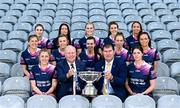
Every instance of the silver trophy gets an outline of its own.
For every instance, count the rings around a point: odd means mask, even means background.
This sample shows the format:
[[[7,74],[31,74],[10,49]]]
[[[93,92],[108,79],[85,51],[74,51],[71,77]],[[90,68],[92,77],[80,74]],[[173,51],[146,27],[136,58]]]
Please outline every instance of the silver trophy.
[[[83,90],[82,89],[82,94],[86,96],[92,97],[97,95],[97,89],[93,86],[93,82],[99,79],[102,75],[101,76],[102,72],[92,71],[82,71],[80,72],[79,73],[79,77],[85,81],[86,81],[87,84]]]

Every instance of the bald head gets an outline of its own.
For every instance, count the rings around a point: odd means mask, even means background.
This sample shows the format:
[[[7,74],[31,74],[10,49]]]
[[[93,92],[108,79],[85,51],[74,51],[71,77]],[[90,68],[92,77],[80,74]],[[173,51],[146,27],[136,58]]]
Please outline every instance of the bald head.
[[[65,56],[66,60],[70,63],[73,63],[75,61],[76,57],[76,50],[74,46],[70,45],[68,45],[65,49]]]

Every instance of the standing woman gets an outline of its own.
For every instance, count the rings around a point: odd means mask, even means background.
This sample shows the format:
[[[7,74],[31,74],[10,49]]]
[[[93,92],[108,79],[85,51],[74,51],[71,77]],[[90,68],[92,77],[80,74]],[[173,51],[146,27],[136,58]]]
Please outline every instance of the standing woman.
[[[39,64],[34,66],[33,67],[30,73],[30,80],[32,88],[33,93],[31,94],[36,95],[48,95],[56,97],[55,96],[55,91],[57,84],[57,77],[55,73],[55,66],[51,64],[49,64],[50,54],[48,50],[49,49],[43,49],[40,51],[39,58]]]
[[[58,47],[59,45],[58,49],[55,49],[52,53],[53,58],[52,56],[53,59],[52,64],[56,66],[56,64],[62,60],[66,59],[65,58],[64,52],[66,47],[68,46],[68,40],[66,35],[60,35],[58,38]]]
[[[115,37],[117,33],[119,28],[117,23],[113,21],[109,23],[108,36],[104,39],[103,43],[106,44],[113,44],[114,45],[115,44],[114,39],[115,41]]]
[[[35,31],[35,35],[37,35],[38,39],[38,48],[43,49],[41,48],[46,48],[51,49],[52,48],[52,44],[51,44],[49,39],[45,37],[43,37],[44,29],[43,25],[42,24],[38,24],[35,26],[35,30],[33,31]]]
[[[135,46],[139,46],[139,40],[138,42],[139,35],[142,31],[142,25],[139,23],[141,22],[135,21],[132,23],[131,30],[132,28],[132,35],[126,38],[126,47],[129,51],[133,51],[132,50]]]
[[[148,63],[153,66],[154,70],[157,71],[158,63],[158,62],[160,59],[160,57],[157,50],[155,48],[151,48],[151,39],[148,33],[146,32],[142,32],[141,34],[140,32],[139,38],[139,42],[142,48],[143,48],[143,52],[144,56],[143,54],[143,59]]]
[[[71,46],[71,42],[70,31],[69,26],[65,23],[63,23],[59,26],[58,35],[53,41],[53,48],[56,49],[59,47],[58,42],[58,37],[63,35],[67,36],[69,46],[70,44]]]
[[[119,32],[118,31],[114,39],[115,43],[115,56],[121,60],[121,61],[126,63],[128,59],[129,55],[128,50],[124,48],[125,39],[123,33]]]
[[[80,48],[78,49],[81,49],[77,52],[79,53],[84,50],[87,49],[86,45],[86,41],[88,37],[94,37],[95,38],[96,42],[96,46],[95,47],[98,51],[101,47],[101,42],[100,38],[99,38],[95,36],[94,36],[94,32],[95,28],[93,23],[92,22],[88,22],[85,26],[85,36],[79,40],[79,44]]]
[[[152,97],[152,92],[155,88],[155,80],[157,77],[157,75],[152,66],[144,61],[143,58],[143,49],[140,47],[134,47],[133,51],[132,49],[132,54],[133,56],[135,61],[132,63],[128,65],[128,74],[126,84],[125,83],[126,88],[128,91],[130,95],[141,94],[148,95]]]
[[[96,41],[94,37],[88,37],[86,41],[86,45],[87,49],[81,52],[79,55],[80,60],[85,63],[86,69],[87,70],[94,71],[95,69],[95,65],[98,61],[99,59],[100,61],[100,55],[97,50],[96,48],[95,50]]]
[[[29,73],[31,70],[33,66],[38,64],[38,58],[40,49],[38,47],[38,37],[35,35],[30,35],[28,38],[28,45],[27,49],[22,52],[21,54],[20,63],[22,66],[24,74],[24,76],[29,78],[30,77],[30,73]]]

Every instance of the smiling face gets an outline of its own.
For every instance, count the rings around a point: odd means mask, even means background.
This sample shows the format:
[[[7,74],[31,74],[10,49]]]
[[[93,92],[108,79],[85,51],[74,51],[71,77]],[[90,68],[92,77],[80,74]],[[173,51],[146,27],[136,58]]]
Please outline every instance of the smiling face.
[[[86,37],[93,36],[94,30],[94,25],[92,23],[88,23],[85,28],[85,34],[88,36]]]
[[[60,49],[65,49],[68,44],[68,41],[66,37],[64,36],[58,38],[58,43],[60,47]]]
[[[35,34],[38,36],[42,36],[44,31],[43,27],[41,26],[37,26],[35,29]]]
[[[41,53],[40,51],[39,60],[41,65],[47,65],[49,61],[50,57],[49,53],[47,52],[49,51],[42,51]]]
[[[115,39],[115,46],[119,48],[123,47],[124,43],[124,40],[122,36],[121,35],[117,35]]]
[[[116,24],[112,24],[112,26],[111,24],[109,29],[111,33],[111,35],[115,36],[117,34],[118,30],[118,28]]]
[[[76,59],[76,51],[75,47],[74,47],[70,45],[66,47],[65,52],[65,56],[66,60],[70,63],[73,63]]]
[[[141,50],[137,48],[136,47],[133,51],[133,56],[135,61],[139,61],[142,60],[143,54]]]
[[[141,25],[139,23],[135,22],[136,23],[133,23],[132,27],[132,31],[134,35],[137,35],[141,32],[139,31],[143,31],[141,29]]]
[[[88,50],[94,50],[95,45],[95,41],[92,39],[88,39],[86,42],[86,46]]]
[[[106,47],[104,47],[103,50],[103,55],[106,61],[109,62],[114,58],[115,53],[114,49],[110,46]]]
[[[149,38],[146,34],[142,34],[141,36],[140,34],[139,41],[142,47],[146,47],[149,46],[150,39]]]
[[[61,35],[67,35],[68,33],[68,27],[66,25],[62,25],[60,29],[61,31]]]
[[[28,40],[28,44],[29,48],[36,49],[38,46],[38,41],[37,37],[31,37],[29,41]]]

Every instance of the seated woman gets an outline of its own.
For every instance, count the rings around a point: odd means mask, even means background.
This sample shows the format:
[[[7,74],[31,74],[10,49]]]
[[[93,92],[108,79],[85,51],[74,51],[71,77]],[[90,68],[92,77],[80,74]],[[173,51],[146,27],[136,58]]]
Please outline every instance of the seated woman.
[[[155,48],[151,48],[151,39],[148,33],[146,32],[142,32],[141,34],[140,32],[139,38],[139,42],[141,46],[143,49],[143,58],[145,61],[146,62],[153,66],[154,70],[157,71],[158,63],[158,62],[160,59],[160,57],[157,50]]]
[[[52,64],[56,66],[56,64],[62,60],[66,59],[65,58],[64,52],[66,47],[68,46],[68,41],[67,36],[64,35],[60,35],[58,38],[58,44],[59,48],[54,50],[52,53],[52,59],[53,57]]]
[[[155,88],[155,80],[157,77],[157,75],[152,66],[147,63],[143,60],[143,49],[140,47],[135,47],[132,51],[133,56],[135,61],[132,63],[128,65],[128,74],[126,84],[125,83],[126,88],[130,95],[141,94],[148,95],[152,97],[152,92]]]
[[[91,70],[92,72],[95,68],[95,64],[96,64],[99,59],[100,61],[100,55],[97,50],[96,48],[95,50],[96,41],[94,37],[88,37],[86,41],[86,45],[87,49],[81,52],[79,55],[80,60],[86,64],[86,70]]]
[[[51,49],[52,47],[52,45],[49,39],[45,37],[43,37],[44,29],[43,25],[42,24],[38,24],[35,26],[34,33],[35,31],[35,35],[37,35],[38,39],[38,48],[43,49],[41,48],[46,48]]]
[[[33,93],[31,94],[36,95],[48,95],[55,96],[54,94],[57,84],[57,77],[55,71],[55,66],[51,64],[49,64],[50,54],[48,50],[47,49],[43,49],[40,51],[39,60],[39,64],[34,66],[33,67],[30,73],[30,80],[32,88]]]
[[[28,45],[27,49],[22,52],[21,54],[20,63],[22,66],[24,74],[24,76],[28,78],[29,80],[30,74],[29,72],[31,71],[31,70],[33,66],[38,64],[38,58],[40,49],[36,47],[38,47],[38,37],[35,35],[30,35],[28,38]]]
[[[125,39],[123,33],[117,32],[117,33],[114,39],[115,43],[115,56],[121,60],[121,61],[126,63],[130,55],[128,52],[128,50],[124,48]]]

